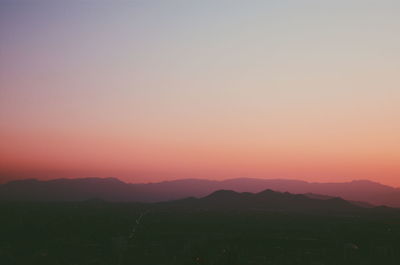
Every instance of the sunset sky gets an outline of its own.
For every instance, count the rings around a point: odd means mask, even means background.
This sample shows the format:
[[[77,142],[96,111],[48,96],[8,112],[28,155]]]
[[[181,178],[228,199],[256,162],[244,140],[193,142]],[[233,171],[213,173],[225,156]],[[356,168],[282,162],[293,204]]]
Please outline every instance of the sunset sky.
[[[95,177],[116,177],[129,182],[149,182],[182,178],[222,179],[240,177],[285,178],[324,182],[346,181],[356,179],[368,179],[400,187],[400,1],[337,0],[333,1],[310,0],[242,1],[223,0],[179,1],[145,0],[129,1],[0,1],[0,182],[24,178]]]

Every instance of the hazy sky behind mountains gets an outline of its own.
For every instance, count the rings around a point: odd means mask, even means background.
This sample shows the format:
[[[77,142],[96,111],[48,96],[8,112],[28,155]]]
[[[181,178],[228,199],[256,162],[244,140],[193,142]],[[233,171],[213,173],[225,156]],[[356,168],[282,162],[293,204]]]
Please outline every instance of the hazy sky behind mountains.
[[[295,178],[313,181],[339,181],[363,178],[400,186],[400,15],[400,1],[309,1],[183,1],[0,1],[0,178],[114,176],[133,182],[154,181],[187,177],[221,178],[242,177],[272,177]]]

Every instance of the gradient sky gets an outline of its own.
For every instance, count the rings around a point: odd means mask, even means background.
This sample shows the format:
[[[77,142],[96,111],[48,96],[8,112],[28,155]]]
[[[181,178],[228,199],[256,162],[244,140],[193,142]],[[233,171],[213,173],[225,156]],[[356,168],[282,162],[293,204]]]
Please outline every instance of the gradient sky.
[[[345,181],[355,179],[369,179],[400,187],[400,1],[370,0],[307,1],[303,0],[249,1],[185,1],[18,1],[0,1],[0,181],[32,177],[39,178],[113,176],[132,182],[146,182],[183,178],[199,178],[220,179],[236,177],[292,178],[313,181]]]

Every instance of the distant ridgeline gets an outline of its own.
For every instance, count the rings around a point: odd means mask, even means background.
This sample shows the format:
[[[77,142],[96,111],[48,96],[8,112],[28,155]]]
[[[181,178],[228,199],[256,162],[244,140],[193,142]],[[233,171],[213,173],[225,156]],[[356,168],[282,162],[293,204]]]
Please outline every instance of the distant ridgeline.
[[[153,183],[136,184],[126,183],[114,178],[84,178],[82,179],[58,179],[46,181],[41,181],[33,179],[13,181],[0,186],[0,200],[13,201],[70,201],[99,200],[119,202],[158,202],[176,200],[191,197],[201,198],[219,190],[229,190],[233,201],[239,194],[232,191],[259,193],[255,198],[259,198],[264,190],[268,189],[280,192],[289,192],[295,194],[305,194],[295,199],[313,199],[318,201],[325,200],[330,203],[336,196],[349,201],[352,206],[369,207],[376,205],[384,205],[394,207],[400,207],[400,189],[365,180],[339,183],[311,183],[299,180],[242,178],[219,181],[199,179],[186,179]],[[241,199],[249,199],[250,194],[240,194]],[[299,196],[297,195],[281,194],[281,196]]]

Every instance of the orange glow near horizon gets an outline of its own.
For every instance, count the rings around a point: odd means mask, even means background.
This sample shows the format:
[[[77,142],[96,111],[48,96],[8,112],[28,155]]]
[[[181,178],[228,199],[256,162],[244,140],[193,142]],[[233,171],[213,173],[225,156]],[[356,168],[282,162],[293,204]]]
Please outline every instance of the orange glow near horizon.
[[[304,1],[289,1],[285,4],[259,3],[252,4],[206,1],[190,4],[167,4],[162,1],[144,2],[136,5],[128,3],[108,4],[0,4],[0,182],[21,178],[96,177],[116,177],[129,182],[150,182],[183,178],[223,179],[241,177],[302,179],[307,181],[334,182],[367,179],[394,186],[400,186],[400,78],[398,73],[400,57],[400,19],[393,10],[400,10],[400,5],[383,1],[379,4],[344,1],[313,5]]]

